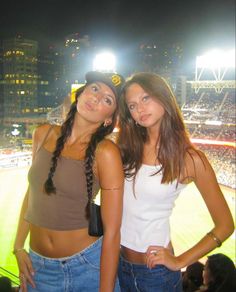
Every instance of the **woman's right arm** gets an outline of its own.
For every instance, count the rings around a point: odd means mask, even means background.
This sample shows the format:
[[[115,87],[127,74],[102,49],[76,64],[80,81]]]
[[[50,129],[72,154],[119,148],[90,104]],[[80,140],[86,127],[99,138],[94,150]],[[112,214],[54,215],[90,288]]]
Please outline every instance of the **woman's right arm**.
[[[29,187],[28,187],[22,204],[16,235],[14,245],[13,253],[15,254],[19,270],[19,274],[21,283],[21,287],[22,291],[27,291],[26,285],[28,281],[34,288],[35,284],[32,277],[34,273],[33,267],[30,258],[28,254],[24,248],[25,241],[29,233],[29,224],[24,218],[28,205]],[[34,160],[36,152],[40,148],[49,129],[51,125],[42,125],[35,129],[33,134],[32,155],[32,161]]]
[[[27,209],[28,203],[28,201],[29,187],[25,195],[21,209],[16,236],[14,246],[13,253],[15,254],[18,266],[19,271],[19,275],[21,283],[21,287],[23,291],[27,291],[26,284],[28,282],[34,287],[36,286],[35,285],[32,277],[34,273],[34,272],[30,258],[28,254],[24,248],[25,241],[28,235],[29,231],[29,224],[24,218],[25,213]]]

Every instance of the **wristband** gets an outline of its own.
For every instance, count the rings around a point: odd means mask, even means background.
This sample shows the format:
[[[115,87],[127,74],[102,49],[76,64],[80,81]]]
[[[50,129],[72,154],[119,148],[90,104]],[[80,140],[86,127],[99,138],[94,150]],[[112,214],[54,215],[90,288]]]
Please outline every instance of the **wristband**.
[[[221,240],[211,231],[206,234],[209,236],[216,242],[218,248],[219,247],[222,245],[222,244]]]
[[[11,252],[15,255],[20,251],[25,251],[26,252],[25,248],[17,248],[19,249],[15,249]]]

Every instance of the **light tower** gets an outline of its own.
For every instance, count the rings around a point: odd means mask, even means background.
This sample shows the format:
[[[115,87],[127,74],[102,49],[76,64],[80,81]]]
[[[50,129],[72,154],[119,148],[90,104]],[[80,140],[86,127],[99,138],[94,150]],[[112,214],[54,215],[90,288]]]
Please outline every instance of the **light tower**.
[[[190,82],[196,93],[203,88],[214,88],[217,93],[221,93],[224,88],[236,88],[235,80],[224,80],[225,75],[227,71],[231,68],[235,68],[235,50],[228,51],[214,50],[209,52],[202,56],[197,56],[196,62],[195,75],[195,81]],[[211,74],[212,78],[211,80],[202,80],[203,73],[207,71]]]

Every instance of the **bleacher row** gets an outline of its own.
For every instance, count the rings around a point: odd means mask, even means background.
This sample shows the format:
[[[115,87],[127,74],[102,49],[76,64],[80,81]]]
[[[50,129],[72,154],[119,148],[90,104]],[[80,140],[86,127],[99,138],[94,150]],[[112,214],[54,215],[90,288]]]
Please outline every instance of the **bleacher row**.
[[[204,139],[230,142],[234,143],[236,138],[235,123],[236,108],[235,105],[235,89],[222,90],[222,93],[217,93],[213,90],[201,90],[198,94],[194,93],[191,96],[182,107],[181,110],[187,127],[191,138],[200,139]],[[219,183],[234,189],[236,188],[235,171],[236,166],[235,155],[235,147],[215,145],[199,144],[196,146],[201,149],[207,156],[211,162],[216,174]]]
[[[230,90],[224,91],[218,95],[214,90],[210,91],[203,91],[197,94],[192,94],[190,98],[183,105],[181,109],[183,114],[184,119],[190,121],[199,121],[203,122],[206,120],[210,120],[219,121],[224,124],[231,123],[235,123],[235,90]]]
[[[206,154],[206,155],[210,161],[213,168],[216,174],[218,182],[221,184],[231,188],[236,189],[236,181],[235,177],[236,169],[235,148],[225,146],[211,145],[204,145],[202,144],[197,146]]]
[[[194,125],[187,125],[188,129],[190,133],[191,138],[206,139],[208,139],[222,141],[234,142],[236,137],[235,126],[226,126],[222,125],[214,126],[202,125],[198,125],[192,126]]]

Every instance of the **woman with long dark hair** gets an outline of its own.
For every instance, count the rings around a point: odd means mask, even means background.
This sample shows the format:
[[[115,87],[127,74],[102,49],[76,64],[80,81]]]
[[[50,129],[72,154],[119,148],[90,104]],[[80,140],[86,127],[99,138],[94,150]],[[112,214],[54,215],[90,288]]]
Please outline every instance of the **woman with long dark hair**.
[[[209,256],[208,255],[208,260],[206,262],[203,273],[203,284],[202,289],[198,290],[200,291],[213,292],[235,292],[236,290],[236,271],[235,266],[232,260],[227,256],[221,253],[217,253],[219,254],[213,254]]]
[[[53,126],[46,124],[38,127],[34,133],[33,142],[33,158],[32,165],[29,171],[29,186],[23,203],[13,251],[17,259],[22,291],[38,291],[42,292],[59,291],[119,291],[118,281],[116,277],[119,256],[121,215],[122,211],[123,183],[124,178],[122,164],[119,149],[111,140],[106,138],[113,130],[116,122],[118,107],[118,99],[123,82],[123,78],[120,74],[104,73],[92,71],[86,74],[86,84],[76,91],[76,100],[72,104],[66,119],[62,126]],[[100,190],[101,196],[101,213],[104,235],[100,237],[89,235],[88,230],[90,215],[90,202]],[[28,232],[30,236],[30,248],[29,253],[23,248]]]
[[[221,244],[234,230],[233,220],[230,211],[218,184],[214,172],[205,155],[194,147],[190,140],[175,98],[170,87],[164,79],[153,73],[137,73],[127,80],[120,101],[120,132],[118,141],[121,150],[126,178],[124,188],[123,216],[121,230],[121,256],[119,272],[119,278],[122,291],[174,292],[182,290],[180,269],[193,263]],[[191,248],[182,254],[175,256],[172,251],[169,219],[173,209],[175,200],[179,194],[189,182],[194,182],[206,204],[214,224],[213,229]]]

